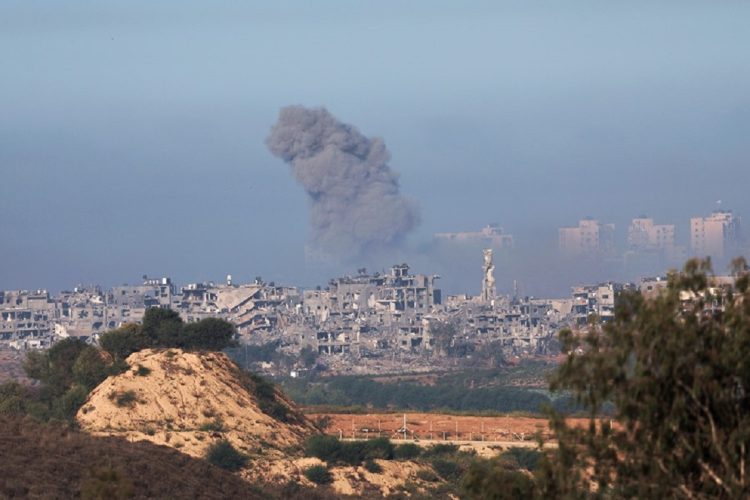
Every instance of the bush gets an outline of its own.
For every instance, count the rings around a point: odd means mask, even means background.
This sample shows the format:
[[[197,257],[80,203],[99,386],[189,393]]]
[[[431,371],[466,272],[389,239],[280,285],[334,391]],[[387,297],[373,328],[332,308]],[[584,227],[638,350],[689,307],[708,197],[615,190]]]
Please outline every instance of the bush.
[[[138,376],[143,376],[143,377],[147,376],[151,373],[151,369],[147,367],[140,365],[138,365],[136,372],[137,377]]]
[[[101,348],[111,354],[115,362],[122,361],[131,354],[147,347],[149,343],[148,338],[143,334],[139,325],[130,323],[132,324],[126,324],[117,329],[102,334],[99,339],[99,344]]]
[[[364,442],[364,458],[372,459],[376,458],[390,460],[394,458],[394,447],[388,438],[376,438]],[[350,445],[354,443],[346,443]]]
[[[224,429],[224,425],[221,420],[217,418],[212,421],[204,423],[198,429],[205,432],[222,432]]]
[[[424,450],[422,454],[426,457],[431,456],[449,456],[454,455],[458,452],[459,448],[457,445],[453,444],[444,443],[440,443],[429,447]]]
[[[422,453],[421,447],[415,444],[411,443],[407,443],[396,446],[394,450],[394,457],[398,460],[411,460],[419,457]]]
[[[511,465],[498,459],[492,460],[477,460],[472,463],[461,481],[461,497],[471,500],[497,499],[497,500],[525,498],[534,498],[535,488],[533,480],[525,474],[513,469]]]
[[[72,372],[76,383],[81,385],[89,390],[93,389],[107,377],[107,369],[103,357],[103,353],[93,346],[88,346],[80,352],[75,361],[72,367]]]
[[[134,390],[129,390],[111,394],[110,398],[114,400],[115,404],[119,407],[130,407],[134,405],[137,401],[137,396]]]
[[[185,325],[181,341],[184,347],[195,349],[220,350],[228,347],[231,343],[235,334],[235,329],[234,325],[224,320],[216,318],[207,318],[198,322]]]
[[[373,459],[369,458],[365,460],[364,464],[363,464],[365,469],[369,472],[374,473],[381,473],[383,470],[381,466]]]
[[[62,396],[54,400],[52,412],[54,417],[64,420],[70,420],[74,419],[76,414],[81,406],[84,404],[88,396],[89,391],[87,388],[80,385],[74,385]]]
[[[500,455],[501,459],[502,459],[521,468],[531,471],[535,470],[542,456],[541,452],[535,449],[531,448],[512,447]]]
[[[436,458],[431,463],[431,464],[439,476],[448,481],[457,481],[461,477],[462,473],[461,467],[455,462],[441,458]]]
[[[333,479],[332,476],[326,467],[321,465],[316,465],[305,469],[303,473],[307,479],[317,484],[323,485],[332,483]]]
[[[215,443],[208,448],[206,458],[209,463],[226,470],[234,472],[243,468],[247,462],[247,457],[234,448],[229,441],[223,440]]]

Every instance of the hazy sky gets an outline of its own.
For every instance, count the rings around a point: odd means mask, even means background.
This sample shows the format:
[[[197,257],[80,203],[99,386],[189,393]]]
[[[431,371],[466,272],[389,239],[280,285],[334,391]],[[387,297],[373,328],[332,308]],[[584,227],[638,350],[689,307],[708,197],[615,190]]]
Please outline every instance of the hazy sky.
[[[303,265],[308,213],[306,196],[284,163],[270,154],[263,142],[283,105],[322,106],[368,136],[382,136],[393,157],[389,165],[401,175],[401,192],[419,202],[423,219],[405,251],[383,258],[382,266],[420,250],[433,232],[475,229],[494,221],[515,235],[519,249],[553,244],[557,228],[589,215],[616,224],[622,240],[629,219],[643,213],[678,225],[678,238],[686,239],[689,216],[710,213],[717,200],[748,219],[750,175],[750,1],[626,1],[355,2],[351,1],[247,2],[58,1],[2,0],[0,10],[0,289],[44,287],[55,290],[80,283],[136,283],[142,274],[170,275],[179,282],[220,279],[229,272],[242,281],[261,274],[265,279],[311,286],[320,278]],[[431,273],[429,255],[422,254],[417,271]],[[506,288],[511,276],[501,276],[497,285]]]

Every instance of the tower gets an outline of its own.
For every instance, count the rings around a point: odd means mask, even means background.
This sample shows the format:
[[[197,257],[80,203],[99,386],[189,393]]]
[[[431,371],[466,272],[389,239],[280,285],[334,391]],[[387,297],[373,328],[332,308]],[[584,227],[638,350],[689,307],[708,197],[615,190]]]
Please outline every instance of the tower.
[[[493,249],[484,249],[483,252],[484,261],[483,266],[484,275],[482,283],[482,300],[485,302],[490,302],[494,300],[496,294],[494,272],[495,267],[493,261]]]

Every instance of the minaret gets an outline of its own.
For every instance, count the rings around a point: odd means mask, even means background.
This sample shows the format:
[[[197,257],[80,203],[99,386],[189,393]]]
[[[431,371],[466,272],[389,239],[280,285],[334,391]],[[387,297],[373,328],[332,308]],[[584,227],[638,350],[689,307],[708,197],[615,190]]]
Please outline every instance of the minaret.
[[[489,302],[493,301],[496,295],[494,272],[495,267],[493,261],[493,249],[484,249],[483,252],[484,260],[483,267],[484,275],[482,283],[482,301],[490,303]]]

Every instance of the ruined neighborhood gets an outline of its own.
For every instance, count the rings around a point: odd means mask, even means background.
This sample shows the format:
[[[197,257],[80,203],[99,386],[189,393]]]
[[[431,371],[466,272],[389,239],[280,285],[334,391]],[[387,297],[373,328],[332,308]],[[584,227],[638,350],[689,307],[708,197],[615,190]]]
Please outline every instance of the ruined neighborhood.
[[[250,283],[235,284],[230,274],[223,283],[192,283],[179,287],[168,277],[155,279],[144,275],[141,284],[116,286],[106,291],[97,286],[79,286],[52,296],[46,291],[0,291],[0,344],[7,349],[23,350],[44,349],[60,339],[74,337],[95,343],[100,334],[128,323],[139,322],[149,307],[169,308],[178,312],[185,322],[195,322],[208,317],[223,318],[236,326],[238,347],[266,345],[293,361],[281,366],[273,362],[261,362],[255,367],[267,373],[294,375],[311,367],[302,360],[302,354],[312,355],[316,365],[333,373],[351,374],[434,371],[469,363],[495,363],[503,357],[529,357],[556,353],[556,334],[562,326],[583,327],[592,313],[606,321],[613,316],[616,293],[633,285],[609,283],[573,287],[570,296],[552,299],[497,294],[492,249],[485,249],[477,264],[481,266],[481,295],[442,295],[437,275],[413,274],[407,264],[394,265],[388,271],[369,273],[364,267],[355,274],[331,279],[325,287],[306,289],[266,282],[259,277]]]

